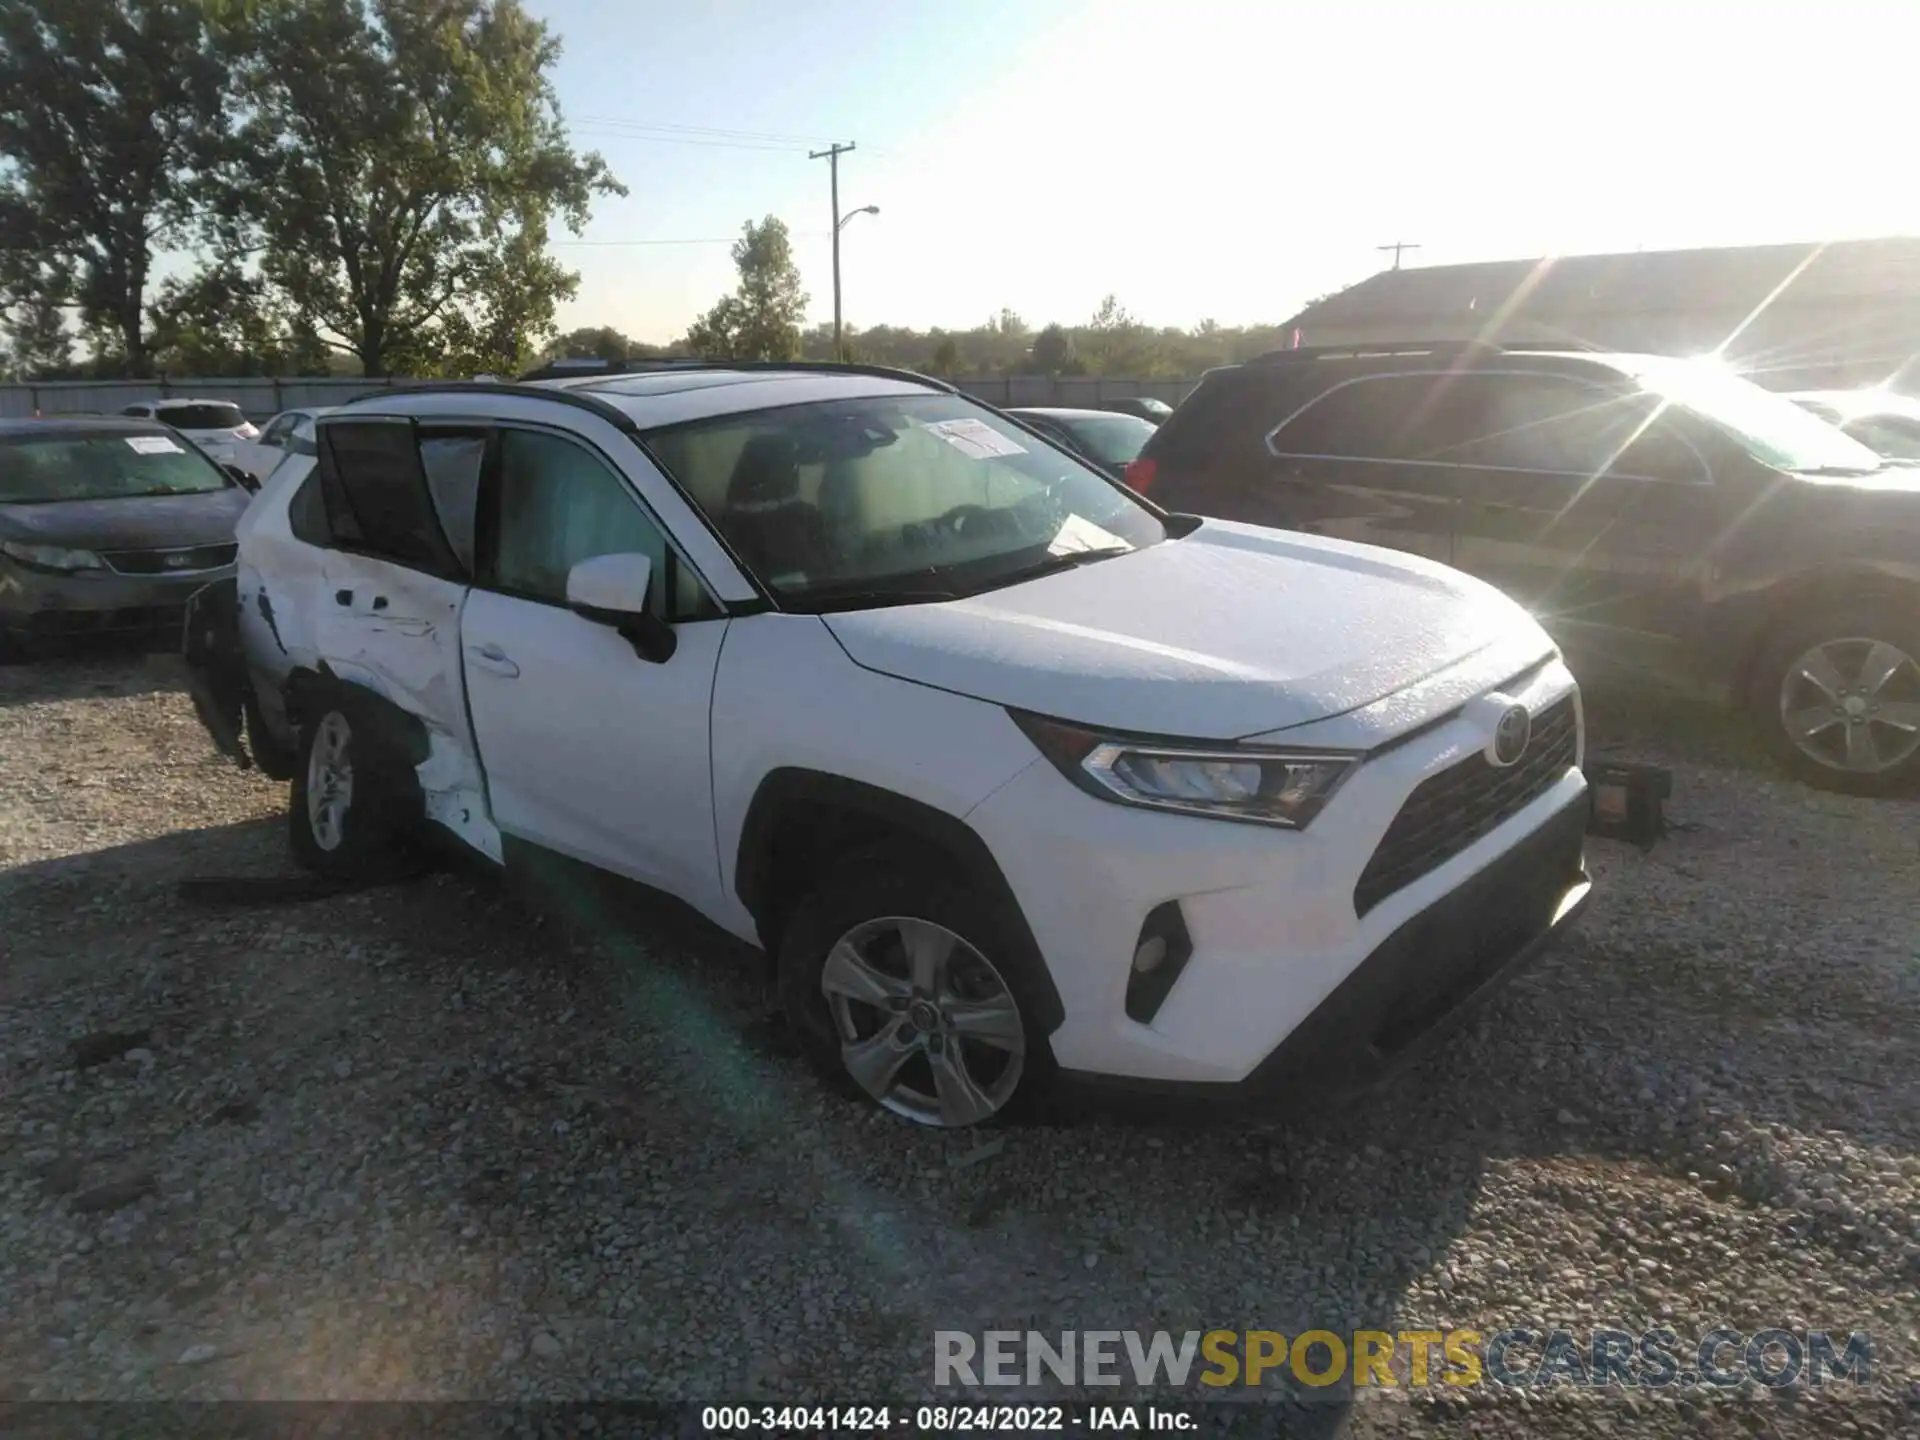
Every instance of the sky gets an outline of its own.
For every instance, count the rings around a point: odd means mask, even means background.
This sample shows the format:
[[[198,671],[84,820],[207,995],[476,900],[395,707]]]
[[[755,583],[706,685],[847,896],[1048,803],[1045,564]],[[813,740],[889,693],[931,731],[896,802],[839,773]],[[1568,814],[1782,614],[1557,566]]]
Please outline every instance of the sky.
[[[674,338],[734,283],[727,242],[746,220],[776,214],[790,226],[815,322],[832,318],[828,162],[807,157],[835,139],[858,147],[839,162],[842,212],[877,204],[843,229],[843,311],[848,324],[971,327],[1009,306],[1032,325],[1084,322],[1110,292],[1138,319],[1156,325],[1278,322],[1308,299],[1392,263],[1377,247],[1407,241],[1406,265],[1616,250],[1920,233],[1920,187],[1910,182],[1920,8],[1894,3],[1512,0],[1250,0],[525,0],[564,42],[553,80],[579,148],[598,150],[631,194],[598,201],[590,224],[556,251],[582,276],[561,327],[606,324],[655,343]]]

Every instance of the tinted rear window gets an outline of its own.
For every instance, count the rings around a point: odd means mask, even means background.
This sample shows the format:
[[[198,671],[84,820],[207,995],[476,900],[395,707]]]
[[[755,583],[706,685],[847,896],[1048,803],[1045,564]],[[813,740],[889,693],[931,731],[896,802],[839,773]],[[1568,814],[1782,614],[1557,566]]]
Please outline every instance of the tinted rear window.
[[[1275,408],[1284,402],[1274,375],[1247,366],[1211,372],[1153,433],[1142,452],[1153,457],[1200,462],[1220,455],[1244,459],[1256,452],[1264,454],[1264,436],[1284,411]]]
[[[179,429],[193,430],[237,429],[245,423],[244,415],[235,404],[221,402],[197,402],[189,404],[160,407],[158,418]]]

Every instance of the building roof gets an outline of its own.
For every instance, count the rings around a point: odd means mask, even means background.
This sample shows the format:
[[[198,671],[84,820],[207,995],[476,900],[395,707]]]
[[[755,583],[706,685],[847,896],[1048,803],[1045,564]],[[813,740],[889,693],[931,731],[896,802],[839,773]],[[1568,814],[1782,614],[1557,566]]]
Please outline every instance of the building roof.
[[[1506,307],[1535,318],[1601,313],[1753,310],[1780,289],[1776,303],[1873,299],[1893,295],[1920,296],[1920,236],[1884,239],[1569,256],[1391,269],[1308,306],[1289,323],[1303,328],[1393,322],[1417,324],[1424,319],[1458,321],[1468,315],[1492,317]]]

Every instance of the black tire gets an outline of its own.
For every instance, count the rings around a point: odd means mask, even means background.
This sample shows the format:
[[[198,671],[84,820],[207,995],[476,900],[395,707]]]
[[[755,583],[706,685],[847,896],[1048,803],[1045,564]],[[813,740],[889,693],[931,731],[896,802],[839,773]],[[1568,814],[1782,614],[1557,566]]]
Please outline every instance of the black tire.
[[[300,725],[288,814],[290,843],[295,859],[303,868],[333,879],[361,881],[394,878],[418,867],[416,840],[424,811],[416,775],[402,757],[380,739],[381,729],[368,707],[346,696],[320,696],[308,709]],[[321,825],[310,802],[310,788],[316,772],[315,748],[337,742],[351,778],[347,800],[339,809],[336,829]]]
[[[1888,597],[1827,606],[1778,624],[1763,644],[1752,669],[1748,703],[1772,752],[1791,773],[1814,787],[1850,794],[1880,796],[1909,792],[1920,786],[1920,747],[1880,770],[1845,769],[1841,762],[1848,728],[1854,725],[1855,717],[1836,712],[1834,728],[1816,737],[1816,745],[1831,756],[1831,764],[1808,754],[1789,732],[1783,716],[1782,697],[1802,657],[1821,646],[1836,645],[1843,677],[1849,678],[1845,661],[1853,654],[1865,655],[1866,644],[1846,645],[1844,641],[1883,642],[1920,661],[1920,610],[1912,598]],[[1860,698],[1877,702],[1920,703],[1920,669],[1906,664],[1873,696]],[[1858,718],[1885,752],[1899,747],[1899,732],[1872,719],[1872,712]],[[1827,698],[1805,679],[1797,681],[1797,697],[1814,709]]]
[[[1045,1012],[1037,999],[1045,989],[1032,970],[1038,961],[997,930],[984,899],[952,878],[953,866],[930,856],[903,855],[897,846],[855,852],[840,859],[798,903],[782,930],[777,961],[777,980],[782,1007],[802,1053],[825,1078],[844,1093],[881,1104],[849,1075],[842,1053],[842,1038],[821,984],[829,952],[842,938],[866,922],[898,917],[928,921],[961,938],[988,962],[1018,1010],[1024,1050],[1011,1092],[982,1126],[1035,1117],[1056,1071],[1045,1033],[1034,1017]],[[886,1105],[919,1124],[942,1125],[948,1121],[926,1118]]]

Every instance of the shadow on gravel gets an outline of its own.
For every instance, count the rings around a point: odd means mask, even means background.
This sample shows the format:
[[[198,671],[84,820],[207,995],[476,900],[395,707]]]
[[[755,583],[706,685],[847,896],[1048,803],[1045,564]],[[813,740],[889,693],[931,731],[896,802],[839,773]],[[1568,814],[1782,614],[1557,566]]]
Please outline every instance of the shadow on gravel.
[[[0,664],[0,708],[32,703],[122,697],[184,690],[185,672],[177,641],[116,637],[97,637],[62,643],[58,649],[25,661]]]
[[[1461,1318],[1448,1296],[1499,1272],[1503,1254],[1460,1251],[1493,1170],[1518,1157],[1565,1162],[1539,1185],[1606,1183],[1580,1172],[1596,1156],[1699,1181],[1701,1205],[1754,1205],[1779,1183],[1763,1148],[1719,1138],[1730,1125],[1836,1126],[1869,1143],[1914,1137],[1913,1106],[1833,1103],[1748,1075],[1754,1036],[1736,1031],[1673,956],[1616,954],[1579,931],[1420,1067],[1366,1103],[1283,1125],[1255,1112],[1157,1118],[1094,1113],[982,1135],[920,1132],[825,1089],[780,1042],[759,957],[700,921],[570,865],[548,866],[515,890],[459,867],[396,886],[317,898],[305,889],[180,900],[181,879],[291,874],[278,822],[264,820],[20,867],[0,878],[9,920],[0,950],[8,1004],[33,1004],[83,986],[88,997],[54,1038],[149,1029],[163,1074],[183,1034],[226,1069],[196,1093],[210,1120],[169,1143],[216,1166],[229,1128],[298,1123],[218,1181],[261,1210],[278,1205],[287,1174],[355,1163],[362,1194],[403,1195],[410,1254],[462,1247],[497,1258],[488,1295],[525,1335],[533,1317],[604,1360],[603,1375],[674,1373],[680,1336],[730,1331],[712,1296],[748,1295],[728,1363],[740,1395],[766,1399],[863,1375],[863,1398],[895,1398],[931,1381],[934,1330],[1146,1330],[1438,1330]],[[1273,1372],[1261,1399],[1292,1398],[1285,1433],[1332,1437],[1350,1417],[1340,1386],[1315,1394]],[[1831,1075],[1830,1040],[1816,1027],[1767,1029],[1766,1076]],[[299,1211],[275,1264],[324,1288],[319,1222]],[[500,1334],[487,1329],[458,1363],[477,1376],[500,1361]],[[1837,1254],[1871,1239],[1835,1225],[1811,1237]],[[595,1278],[554,1299],[563,1267]],[[605,1300],[639,1287],[639,1312]],[[230,1279],[208,1260],[210,1295]],[[263,1354],[258,1385],[280,1384]],[[1643,1313],[1623,1289],[1618,1314]]]

